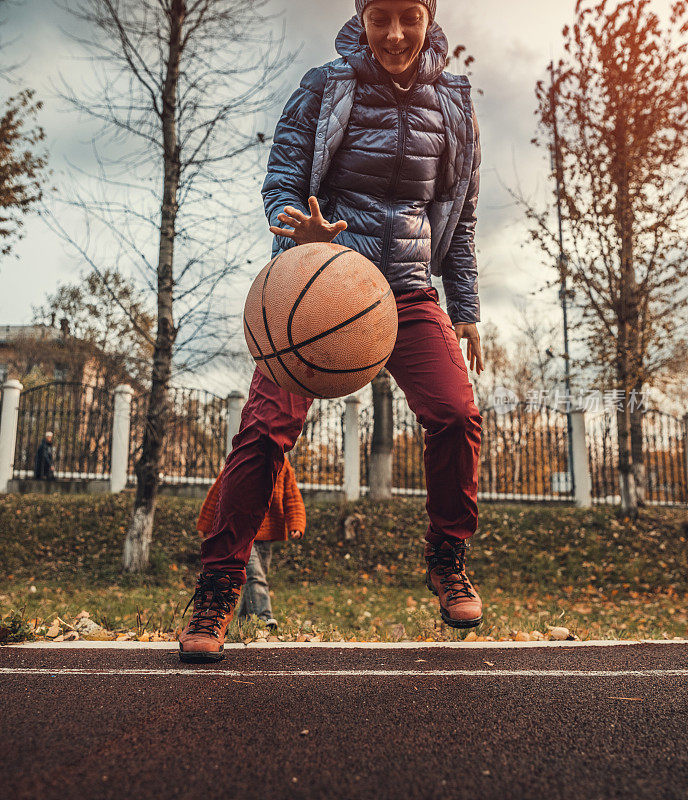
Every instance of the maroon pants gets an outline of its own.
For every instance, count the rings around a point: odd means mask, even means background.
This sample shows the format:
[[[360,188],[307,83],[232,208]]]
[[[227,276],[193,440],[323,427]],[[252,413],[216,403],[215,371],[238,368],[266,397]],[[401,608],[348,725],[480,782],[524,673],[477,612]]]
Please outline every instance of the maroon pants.
[[[430,287],[396,297],[400,327],[394,350],[386,366],[405,394],[410,407],[425,430],[424,456],[429,524],[426,539],[434,543],[449,539],[468,539],[477,529],[477,482],[482,418],[476,406],[464,359],[449,318],[439,305],[437,292]],[[301,432],[312,400],[288,392],[280,388],[256,369],[242,415],[240,429],[232,441],[233,447],[224,467],[218,505],[211,535],[203,540],[201,554],[204,569],[230,572],[243,583],[253,540],[267,512],[277,474],[283,465],[284,453],[292,448]]]

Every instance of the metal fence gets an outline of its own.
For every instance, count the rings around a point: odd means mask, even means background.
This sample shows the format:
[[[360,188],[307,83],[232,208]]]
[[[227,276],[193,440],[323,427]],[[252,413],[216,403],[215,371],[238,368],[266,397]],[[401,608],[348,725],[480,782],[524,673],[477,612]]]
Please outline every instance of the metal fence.
[[[302,434],[289,454],[289,459],[294,469],[297,480],[303,489],[316,490],[329,490],[338,489],[342,486],[344,474],[344,429],[345,403],[341,398],[336,400],[315,400],[310,408]]]
[[[228,425],[228,410],[227,399],[203,390],[172,388],[169,392],[169,422],[163,446],[160,480],[167,484],[201,484],[214,482],[225,462]],[[147,410],[147,398],[135,395],[132,401],[128,475],[131,482],[135,481],[135,466],[142,449]]]
[[[483,411],[479,496],[483,500],[551,500],[569,501],[574,497],[568,465],[569,451],[566,414],[548,407],[531,411],[525,401],[506,413],[498,413],[493,407]],[[424,432],[402,395],[394,397],[394,443],[392,459],[393,492],[400,494],[425,494],[424,459]],[[367,408],[362,410],[363,430],[371,429],[371,433],[362,437],[364,456],[363,464],[367,467],[369,462],[369,444],[372,437],[372,411]]]
[[[14,473],[16,477],[32,477],[37,450],[47,430],[54,433],[53,451],[55,476],[64,479],[85,478],[101,479],[109,477],[111,438],[113,415],[113,395],[108,389],[74,383],[52,382],[25,391],[20,395],[14,463]]]
[[[643,415],[643,445],[647,484],[647,500],[654,504],[665,504],[688,503],[688,449],[686,439],[686,428],[684,422],[675,417],[657,410],[648,410]]]
[[[685,421],[659,410],[646,410],[642,417],[643,458],[645,469],[646,483],[645,502],[652,505],[670,505],[688,503],[688,452]],[[588,416],[586,420],[586,437],[592,486],[593,502],[600,504],[616,504],[620,502],[620,494],[618,464],[618,432],[616,411],[612,409],[602,414]]]
[[[571,501],[574,497],[570,466],[570,448],[565,412],[546,407],[531,409],[527,403],[521,403],[504,414],[491,407],[483,411],[479,496],[483,500],[514,500]],[[20,393],[14,462],[14,477],[32,477],[37,449],[46,431],[54,431],[55,472],[57,477],[105,479],[109,477],[114,409],[113,392],[105,388],[71,383],[52,382]],[[162,454],[161,479],[164,484],[210,484],[221,471],[225,458],[230,425],[229,399],[202,390],[172,388],[169,395],[170,417]],[[657,410],[646,410],[642,419],[643,454],[646,478],[645,503],[661,505],[688,503],[688,417],[681,419]],[[344,482],[345,400],[314,400],[302,433],[290,455],[300,485],[305,489],[340,490]],[[392,401],[394,414],[392,465],[392,491],[396,494],[425,494],[424,462],[424,432],[397,387]],[[619,503],[617,417],[614,409],[602,414],[586,414],[585,435],[593,503]],[[359,409],[360,488],[366,492],[370,484],[373,413],[369,402]],[[131,406],[128,469],[129,482],[133,482],[135,463],[141,451],[146,415],[146,398],[133,396]]]
[[[407,403],[404,395],[395,395],[393,399],[394,419],[394,434],[392,456],[392,480],[393,492],[400,494],[425,494],[424,451],[424,432]]]
[[[481,498],[491,500],[521,500],[570,501],[574,496],[571,476],[567,417],[564,412],[546,406],[532,407],[523,400],[511,410],[498,413],[495,408],[489,408],[482,412],[481,461],[479,483]]]

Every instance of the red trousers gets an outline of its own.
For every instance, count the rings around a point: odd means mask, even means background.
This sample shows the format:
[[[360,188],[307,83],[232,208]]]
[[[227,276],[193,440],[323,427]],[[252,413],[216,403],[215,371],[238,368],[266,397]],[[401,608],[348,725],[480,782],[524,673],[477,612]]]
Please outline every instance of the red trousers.
[[[426,507],[430,522],[426,536],[427,541],[439,543],[446,539],[468,539],[477,529],[477,484],[482,418],[476,406],[464,359],[448,316],[439,305],[437,292],[429,287],[396,297],[399,322],[397,342],[386,367],[404,392],[410,407],[425,430],[424,458],[427,493]],[[281,469],[285,453],[292,448],[301,432],[312,400],[288,392],[280,388],[256,369],[242,415],[240,429],[234,438],[232,451],[226,459],[212,533],[202,541],[201,557],[204,569],[230,572],[243,583],[253,540],[267,512],[277,474]]]

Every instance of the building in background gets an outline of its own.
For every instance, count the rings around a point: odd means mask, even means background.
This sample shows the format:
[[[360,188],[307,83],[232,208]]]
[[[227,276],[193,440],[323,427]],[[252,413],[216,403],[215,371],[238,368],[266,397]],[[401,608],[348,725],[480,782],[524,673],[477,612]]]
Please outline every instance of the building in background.
[[[61,319],[59,326],[38,324],[22,325],[0,325],[0,384],[9,379],[17,379],[27,388],[54,381],[112,388],[120,383],[127,383],[139,390],[138,382],[124,369],[119,356],[103,352],[96,344],[71,335],[68,320]]]

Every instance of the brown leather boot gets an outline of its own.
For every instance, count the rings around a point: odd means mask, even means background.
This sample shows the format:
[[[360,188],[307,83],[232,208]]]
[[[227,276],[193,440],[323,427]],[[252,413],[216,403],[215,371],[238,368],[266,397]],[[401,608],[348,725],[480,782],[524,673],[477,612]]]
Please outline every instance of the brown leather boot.
[[[184,615],[192,602],[194,606],[191,618],[179,638],[180,661],[185,662],[214,662],[224,659],[224,643],[226,630],[233,616],[235,606],[241,592],[241,585],[227,573],[208,571],[202,571],[198,578],[194,594],[184,610]]]
[[[465,553],[470,546],[468,542],[458,540],[454,542],[444,541],[440,546],[425,542],[425,556],[427,565],[426,584],[429,590],[439,598],[440,611],[443,621],[454,628],[469,628],[478,626],[482,621],[482,602],[465,571]]]

